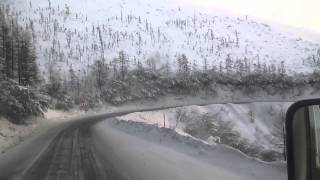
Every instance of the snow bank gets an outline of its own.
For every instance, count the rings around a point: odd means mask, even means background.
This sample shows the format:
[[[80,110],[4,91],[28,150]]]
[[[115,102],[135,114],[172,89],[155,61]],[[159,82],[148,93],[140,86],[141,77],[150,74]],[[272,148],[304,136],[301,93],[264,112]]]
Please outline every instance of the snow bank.
[[[17,144],[22,141],[23,141],[24,137],[27,136],[33,132],[37,126],[37,124],[35,123],[27,125],[16,125],[4,118],[0,118],[0,153],[4,153],[4,151],[8,148]]]
[[[92,140],[99,155],[100,160],[111,162],[112,166],[119,170],[125,178],[144,180],[150,179],[159,180],[175,179],[192,180],[196,179],[201,180],[217,179],[222,180],[228,179],[247,180],[256,179],[265,180],[286,180],[286,168],[284,163],[266,163],[260,162],[246,156],[242,153],[234,149],[221,145],[211,146],[191,137],[186,136],[182,136],[173,130],[166,128],[159,128],[156,126],[138,122],[112,120],[99,123],[93,128],[93,135]]]
[[[77,111],[71,112],[63,112],[49,109],[45,114],[45,118],[36,118],[30,121],[30,123],[26,125],[17,125],[12,123],[6,119],[1,117],[0,118],[0,153],[4,153],[9,149],[14,146],[24,141],[25,138],[35,133],[44,128],[47,128],[52,126],[56,124],[65,122],[70,119],[70,118],[78,115]]]
[[[129,121],[143,122],[149,124],[155,125],[159,127],[164,127],[174,129],[181,134],[185,135],[187,134],[203,140],[211,144],[219,143],[228,145],[238,149],[253,157],[259,158],[265,161],[277,161],[283,159],[283,125],[285,117],[285,113],[291,102],[257,102],[256,103],[234,104],[217,104],[202,106],[192,106],[173,108],[165,110],[148,112],[138,112],[119,117],[118,119]]]

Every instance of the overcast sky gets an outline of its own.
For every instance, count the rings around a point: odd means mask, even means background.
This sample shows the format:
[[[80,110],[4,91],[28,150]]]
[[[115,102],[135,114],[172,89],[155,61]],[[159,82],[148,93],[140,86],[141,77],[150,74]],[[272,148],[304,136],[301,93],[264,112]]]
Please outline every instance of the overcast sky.
[[[303,27],[303,28],[315,31],[320,32],[320,0],[178,0],[197,6],[202,6],[207,8],[212,7],[222,9],[230,10],[237,13],[252,15],[258,17],[267,19],[290,25],[297,27]]]

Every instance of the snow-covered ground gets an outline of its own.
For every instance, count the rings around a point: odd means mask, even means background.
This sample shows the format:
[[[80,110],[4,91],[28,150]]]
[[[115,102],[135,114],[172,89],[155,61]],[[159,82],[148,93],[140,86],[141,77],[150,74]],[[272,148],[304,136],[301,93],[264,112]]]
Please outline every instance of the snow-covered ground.
[[[254,180],[258,179],[263,180],[286,180],[286,167],[284,163],[264,163],[248,157],[236,150],[223,145],[210,146],[200,141],[188,136],[182,136],[173,130],[165,128],[161,128],[143,123],[112,120],[108,120],[97,124],[93,130],[92,142],[100,160],[110,162],[112,167],[118,170],[124,178],[135,180],[169,180],[173,179],[180,180],[207,180],[211,179],[228,180],[232,179],[243,180]]]
[[[283,61],[291,72],[310,72],[313,55],[317,56],[320,51],[319,37],[310,39],[308,35],[298,35],[292,31],[298,31],[293,28],[245,16],[236,15],[216,10],[211,11],[198,9],[175,0],[96,0],[92,1],[82,0],[53,1],[37,0],[28,1],[23,0],[4,0],[14,5],[12,6],[20,12],[20,21],[29,25],[34,31],[37,43],[40,68],[45,72],[49,65],[53,63],[63,76],[71,66],[81,73],[96,60],[103,57],[109,62],[113,60],[119,51],[124,50],[128,55],[132,67],[139,61],[147,65],[147,59],[155,61],[157,68],[167,63],[174,68],[178,54],[185,53],[189,59],[190,63],[197,62],[197,67],[201,69],[205,61],[211,67],[212,65],[219,67],[220,63],[224,63],[228,54],[235,61],[248,61],[253,66],[265,63],[279,65]],[[311,35],[316,37],[320,35]]]
[[[50,128],[50,127],[59,123],[62,123],[68,120],[72,117],[78,116],[80,114],[77,112],[63,112],[49,109],[45,114],[45,118],[38,118],[31,120],[30,120],[29,124],[23,125],[17,125],[12,123],[6,119],[1,117],[0,118],[0,153],[4,153],[9,149],[24,141],[24,139],[41,130],[45,128]]]
[[[283,159],[283,125],[287,108],[293,103],[290,102],[254,102],[256,103],[234,104],[217,104],[202,106],[189,106],[157,111],[145,112],[137,112],[117,118],[121,120],[141,122],[167,128],[174,129],[181,134],[187,135],[191,135],[204,141],[209,144],[225,144],[238,149],[250,156],[258,158],[267,161],[277,161]]]
[[[29,125],[16,125],[4,118],[0,118],[0,153],[2,153],[8,148],[17,144],[22,141],[23,141],[23,138],[30,134],[35,130],[38,125],[37,123],[33,123]]]

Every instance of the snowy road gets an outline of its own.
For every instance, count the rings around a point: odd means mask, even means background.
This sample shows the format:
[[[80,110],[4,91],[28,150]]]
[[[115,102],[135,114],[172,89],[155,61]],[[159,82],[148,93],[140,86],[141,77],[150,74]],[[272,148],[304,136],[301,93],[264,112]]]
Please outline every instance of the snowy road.
[[[111,179],[117,179],[122,180],[116,175],[116,171],[110,170],[108,174],[104,174],[104,169],[100,169],[96,159],[92,150],[92,144],[90,140],[90,132],[89,130],[92,124],[91,122],[86,122],[69,127],[60,133],[58,135],[53,141],[50,145],[47,150],[40,158],[24,175],[23,179],[30,180],[40,179],[53,180],[79,180],[90,179],[94,180]]]
[[[196,157],[184,152],[189,150],[187,145],[184,150],[153,142],[127,132],[110,125],[110,118],[130,113],[135,111],[127,111],[125,112],[113,113],[83,118],[51,128],[36,136],[29,139],[11,151],[5,154],[0,156],[0,179],[7,180],[12,179],[16,180],[25,179],[65,179],[69,180],[78,179],[103,179],[158,180],[167,180],[178,179],[189,180],[196,179],[203,180],[212,178],[221,180],[234,179],[242,180],[259,179],[277,179],[282,180],[286,179],[285,170],[283,166],[261,163],[252,159],[248,159],[238,152],[228,149],[219,148],[211,154],[209,159],[213,159],[214,163]],[[148,136],[147,132],[144,136]]]
[[[131,112],[132,111],[127,112],[117,113],[113,113],[75,119],[69,122],[63,123],[44,130],[38,134],[22,143],[5,154],[0,156],[0,180],[23,180],[25,179],[36,180],[48,179],[46,180],[57,179],[71,180],[75,179],[79,180],[86,179],[107,179],[99,168],[100,166],[97,162],[92,151],[90,141],[90,127],[97,122],[110,117],[121,115]],[[108,179],[114,175],[108,174]]]

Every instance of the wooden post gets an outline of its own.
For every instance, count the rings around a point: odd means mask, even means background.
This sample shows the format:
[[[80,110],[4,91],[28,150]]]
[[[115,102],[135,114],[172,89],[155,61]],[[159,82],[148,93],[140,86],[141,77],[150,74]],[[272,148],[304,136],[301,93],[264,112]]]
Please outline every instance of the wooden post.
[[[165,113],[163,113],[164,125],[165,128],[166,126]]]

